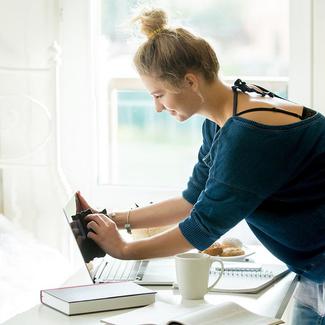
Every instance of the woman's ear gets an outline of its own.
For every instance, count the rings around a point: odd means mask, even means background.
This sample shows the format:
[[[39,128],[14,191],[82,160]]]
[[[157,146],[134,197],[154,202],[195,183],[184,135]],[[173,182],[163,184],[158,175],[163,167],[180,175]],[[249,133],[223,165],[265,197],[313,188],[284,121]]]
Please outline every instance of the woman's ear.
[[[184,81],[185,87],[189,87],[193,89],[192,90],[196,92],[198,89],[198,85],[199,83],[198,78],[195,74],[191,73],[187,73],[184,78]]]

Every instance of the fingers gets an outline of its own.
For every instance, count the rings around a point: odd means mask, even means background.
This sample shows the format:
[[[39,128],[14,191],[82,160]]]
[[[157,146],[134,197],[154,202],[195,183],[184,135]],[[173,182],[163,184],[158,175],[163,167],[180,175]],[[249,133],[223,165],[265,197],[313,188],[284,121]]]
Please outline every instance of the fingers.
[[[89,209],[93,212],[91,213],[97,213],[97,211],[91,207],[85,199],[81,194],[80,191],[78,191],[75,193],[76,205],[77,213],[79,213],[85,210]]]
[[[78,196],[78,191],[75,195],[76,211],[76,213],[80,213],[82,210],[81,204]]]
[[[107,231],[112,227],[110,226],[115,225],[115,223],[105,215],[103,214],[91,214],[87,216],[86,215],[85,219],[87,223],[87,228],[91,230],[93,230],[87,233],[87,237],[94,240],[97,244],[99,244],[100,238],[105,238],[107,235]]]
[[[112,255],[113,257],[120,258],[124,256],[123,250],[126,243],[121,236],[114,221],[113,221],[103,214],[91,214],[84,218],[87,223],[87,228],[88,228],[94,231],[88,231],[87,238],[92,240],[101,248],[106,252]]]
[[[97,243],[96,233],[95,233],[91,231],[89,233],[88,231],[87,238],[89,238],[93,240]]]
[[[90,214],[86,216],[85,219],[88,223],[91,221],[92,221],[96,222],[99,226],[103,226],[111,224],[111,223],[114,224],[114,222],[109,218],[106,215],[102,214]]]
[[[85,210],[90,209],[90,207],[88,203],[84,198],[79,191],[75,193],[76,204],[77,212],[80,212]]]
[[[94,221],[90,221],[89,223],[88,221],[87,228],[90,230],[92,230],[97,234],[100,228],[100,226]]]

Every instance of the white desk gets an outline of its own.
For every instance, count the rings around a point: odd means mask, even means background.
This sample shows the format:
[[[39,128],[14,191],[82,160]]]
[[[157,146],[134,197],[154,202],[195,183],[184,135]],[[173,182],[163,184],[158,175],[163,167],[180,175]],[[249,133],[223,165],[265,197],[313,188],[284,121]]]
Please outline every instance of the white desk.
[[[295,275],[291,273],[270,287],[257,294],[232,294],[210,293],[205,296],[205,301],[209,303],[216,304],[220,302],[231,300],[254,312],[265,315],[275,317],[291,285]],[[129,311],[131,309],[74,316],[67,316],[40,304],[27,311],[17,315],[5,322],[6,325],[38,324],[55,325],[69,325],[73,324],[84,325],[100,324],[100,319]],[[162,301],[175,304],[183,303],[178,291],[170,288],[172,287],[156,287],[151,287],[158,292],[156,299]],[[259,247],[255,258],[257,262],[270,263],[276,260],[273,256],[266,252],[263,248]],[[79,273],[68,282],[73,286],[81,283],[88,283],[89,279],[84,269],[83,272]],[[202,301],[186,301],[187,304],[194,304],[202,303]]]

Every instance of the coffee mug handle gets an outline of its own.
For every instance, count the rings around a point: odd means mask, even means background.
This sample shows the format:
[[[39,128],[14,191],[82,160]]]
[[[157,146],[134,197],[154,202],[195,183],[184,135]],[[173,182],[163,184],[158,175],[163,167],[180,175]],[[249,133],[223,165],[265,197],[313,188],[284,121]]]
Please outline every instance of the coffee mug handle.
[[[206,289],[209,291],[218,283],[222,276],[224,271],[224,265],[222,261],[222,260],[211,257],[212,261],[212,262],[210,266],[211,269],[212,264],[216,262],[219,262],[221,266],[221,268],[218,278]]]

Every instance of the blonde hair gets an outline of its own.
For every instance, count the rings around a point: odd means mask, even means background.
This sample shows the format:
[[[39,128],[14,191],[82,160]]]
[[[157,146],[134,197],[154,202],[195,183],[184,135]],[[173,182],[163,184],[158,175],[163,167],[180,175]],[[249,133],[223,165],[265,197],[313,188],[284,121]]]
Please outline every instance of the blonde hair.
[[[167,27],[167,17],[165,12],[160,9],[146,10],[132,20],[140,23],[142,32],[149,38],[139,47],[134,57],[134,63],[139,74],[142,75],[149,75],[169,84],[174,88],[180,88],[185,75],[190,71],[202,74],[206,81],[210,82],[217,79],[219,68],[219,63],[216,55],[214,51],[207,41],[194,35],[188,31],[182,28],[171,29]]]

